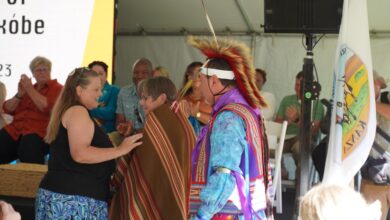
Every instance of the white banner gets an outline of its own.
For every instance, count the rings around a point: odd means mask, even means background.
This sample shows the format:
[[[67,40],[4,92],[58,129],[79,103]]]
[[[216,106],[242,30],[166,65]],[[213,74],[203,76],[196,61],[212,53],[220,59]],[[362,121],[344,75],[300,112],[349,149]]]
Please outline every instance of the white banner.
[[[32,1],[20,0],[5,0],[0,2],[0,80],[7,86],[7,99],[15,94],[17,90],[17,85],[21,74],[26,74],[32,78],[32,74],[29,68],[29,64],[32,59],[37,56],[43,56],[52,61],[52,78],[57,80],[63,85],[67,76],[74,68],[87,65],[94,60],[102,60],[112,67],[114,3],[114,0],[36,0]]]
[[[370,43],[367,13],[366,0],[344,0],[343,15],[339,34],[338,45],[336,52],[334,75],[333,102],[331,125],[328,150],[323,183],[330,184],[348,185],[364,163],[369,153],[375,136],[376,120],[375,98],[374,96],[372,66]]]

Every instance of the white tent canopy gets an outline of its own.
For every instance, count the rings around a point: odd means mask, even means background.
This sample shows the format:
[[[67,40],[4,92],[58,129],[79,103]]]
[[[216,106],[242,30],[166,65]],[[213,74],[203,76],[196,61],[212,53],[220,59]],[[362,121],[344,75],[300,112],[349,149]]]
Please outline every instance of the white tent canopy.
[[[151,0],[144,0],[140,1],[132,0],[119,0],[118,5],[118,12],[119,26],[118,30],[120,35],[136,35],[144,32],[149,35],[153,34],[170,35],[179,35],[186,31],[190,33],[209,33],[207,24],[201,4],[201,0],[165,0],[161,1]],[[264,24],[264,18],[263,14],[264,8],[264,0],[204,0],[208,13],[217,32],[226,34],[233,33],[249,34],[253,32],[260,33],[264,32],[260,25]],[[375,32],[390,32],[390,15],[387,11],[390,7],[390,1],[386,0],[367,0],[370,29]]]
[[[131,83],[131,67],[134,61],[140,57],[149,58],[155,66],[165,66],[170,72],[170,77],[175,83],[180,88],[185,68],[191,61],[204,61],[204,57],[196,50],[187,45],[185,39],[188,34],[201,35],[210,35],[200,0],[167,0],[161,1],[147,0],[139,1],[118,1],[118,34],[116,44],[116,84],[122,86]],[[211,0],[205,2],[210,18],[219,37],[225,37],[237,39],[245,42],[252,50],[255,66],[266,70],[268,74],[268,79],[264,89],[274,93],[278,103],[286,95],[293,93],[294,82],[296,73],[301,70],[306,52],[302,45],[302,36],[298,34],[265,34],[260,25],[264,23],[263,10],[263,0]],[[390,1],[384,0],[370,0],[368,4],[369,21],[371,33],[371,43],[373,66],[385,79],[390,80],[390,57],[388,53],[390,49],[390,16],[386,11],[390,6]],[[325,35],[314,49],[314,59],[322,89],[321,97],[329,98],[331,94],[333,65],[337,40],[337,35]]]

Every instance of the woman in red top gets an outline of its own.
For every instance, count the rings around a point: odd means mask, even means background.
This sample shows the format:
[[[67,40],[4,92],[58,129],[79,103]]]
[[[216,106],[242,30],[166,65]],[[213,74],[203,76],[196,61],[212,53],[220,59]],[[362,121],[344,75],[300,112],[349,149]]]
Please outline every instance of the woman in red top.
[[[51,62],[47,58],[38,56],[33,59],[30,64],[30,69],[34,78],[37,82],[32,85],[32,79],[25,74],[22,74],[18,85],[18,91],[12,98],[5,101],[2,107],[4,112],[13,116],[13,121],[2,129],[0,131],[0,164],[8,163],[19,158],[21,162],[38,163],[44,163],[44,157],[48,152],[48,145],[42,140],[46,134],[46,130],[52,108],[63,86],[55,80],[51,80]]]
[[[193,62],[187,66],[183,81],[183,89],[188,81],[192,80],[191,88],[188,89],[184,95],[183,100],[186,100],[183,104],[185,112],[187,113],[190,121],[197,135],[201,127],[208,123],[212,109],[210,104],[206,102],[201,96],[200,85],[200,78],[196,73],[200,71],[200,68],[203,64],[200,62]]]

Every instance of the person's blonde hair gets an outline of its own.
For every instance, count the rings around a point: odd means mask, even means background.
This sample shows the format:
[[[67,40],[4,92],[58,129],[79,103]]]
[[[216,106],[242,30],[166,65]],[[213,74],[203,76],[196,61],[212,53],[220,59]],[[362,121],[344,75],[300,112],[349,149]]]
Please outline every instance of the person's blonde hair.
[[[1,107],[6,98],[7,94],[6,88],[4,83],[0,81],[0,107]]]
[[[168,78],[169,78],[169,72],[167,68],[160,66],[159,66],[155,68],[153,72],[153,76],[154,74],[154,72],[157,71],[161,74],[158,76],[162,76]]]
[[[41,56],[38,56],[34,58],[30,63],[29,67],[32,73],[36,67],[40,65],[42,65],[46,67],[48,67],[49,71],[51,71],[52,64],[50,60],[46,58]]]
[[[80,104],[78,96],[76,90],[77,86],[82,86],[80,87],[84,88],[91,83],[91,78],[96,77],[100,77],[100,75],[88,68],[78,68],[70,73],[60,94],[53,108],[50,119],[47,129],[47,133],[44,139],[49,144],[54,141],[58,133],[62,117],[66,110],[72,106]]]
[[[357,219],[372,220],[380,218],[380,204],[375,204],[371,206],[367,203],[360,193],[355,191],[349,187],[343,187],[335,185],[325,186],[327,185],[319,185],[314,187],[305,194],[301,200],[299,209],[300,219],[303,220],[334,220]]]

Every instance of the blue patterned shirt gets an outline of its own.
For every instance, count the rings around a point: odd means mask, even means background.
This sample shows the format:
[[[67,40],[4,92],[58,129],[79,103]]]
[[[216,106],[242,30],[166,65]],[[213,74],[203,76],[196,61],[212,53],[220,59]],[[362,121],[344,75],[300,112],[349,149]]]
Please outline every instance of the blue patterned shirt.
[[[131,121],[134,129],[137,130],[142,129],[144,125],[144,121],[145,115],[143,110],[139,103],[139,98],[137,94],[136,86],[134,85],[129,85],[122,88],[119,93],[117,103],[117,108],[116,113],[118,114],[122,114],[125,116],[126,120]]]
[[[198,211],[199,214],[209,220],[214,214],[219,212],[224,207],[233,191],[236,184],[235,178],[230,174],[214,172],[214,169],[221,167],[242,173],[240,168],[241,156],[248,145],[246,138],[246,128],[244,120],[236,114],[230,111],[222,111],[216,118],[214,122],[213,129],[210,139],[210,159],[211,175],[208,179],[207,185],[200,193],[201,205]]]

